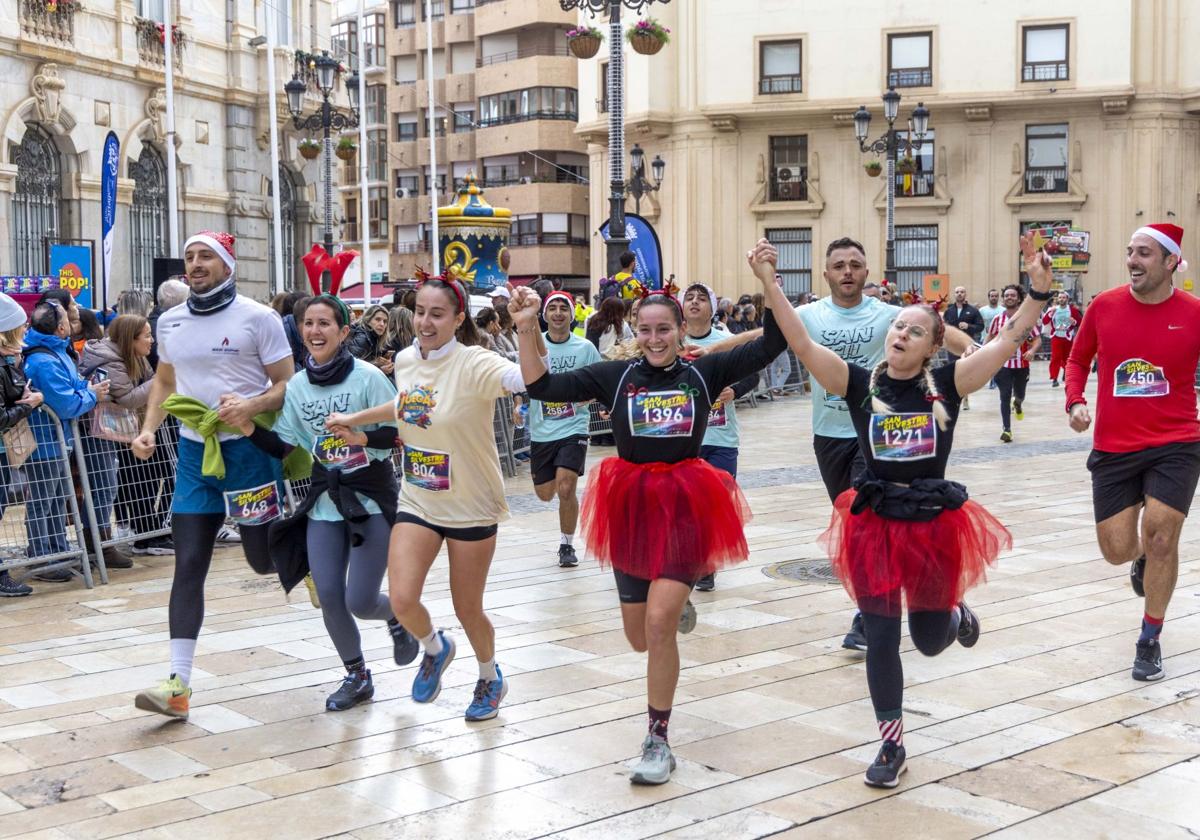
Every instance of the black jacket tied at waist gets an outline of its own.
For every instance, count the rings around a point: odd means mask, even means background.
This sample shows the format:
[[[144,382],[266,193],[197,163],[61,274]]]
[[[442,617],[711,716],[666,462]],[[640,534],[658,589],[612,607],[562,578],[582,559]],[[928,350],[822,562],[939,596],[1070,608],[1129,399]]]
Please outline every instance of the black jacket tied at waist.
[[[360,493],[378,505],[389,525],[394,524],[398,501],[398,487],[392,464],[387,460],[374,460],[366,467],[349,472],[325,469],[321,464],[314,462],[310,489],[304,500],[290,517],[278,519],[268,527],[269,552],[285,592],[289,592],[309,574],[307,547],[308,514],[322,494],[326,492],[349,527],[352,547],[361,545],[364,540],[364,525],[371,515],[357,498]]]
[[[854,487],[857,493],[850,510],[852,514],[858,514],[869,507],[879,516],[890,519],[927,522],[933,520],[944,510],[960,508],[969,499],[965,486],[957,482],[941,479],[917,478],[908,486],[876,479],[868,473],[863,473],[855,480]]]

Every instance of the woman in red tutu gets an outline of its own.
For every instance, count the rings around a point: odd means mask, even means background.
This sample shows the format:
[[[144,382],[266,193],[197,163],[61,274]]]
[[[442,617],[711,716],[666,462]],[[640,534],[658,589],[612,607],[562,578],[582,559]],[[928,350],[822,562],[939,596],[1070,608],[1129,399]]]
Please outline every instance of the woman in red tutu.
[[[765,367],[787,347],[768,309],[763,336],[736,349],[689,362],[679,357],[684,331],[682,309],[672,296],[655,292],[641,299],[635,330],[639,359],[607,362],[549,375],[536,349],[538,297],[528,288],[518,288],[509,307],[518,325],[521,367],[530,396],[544,404],[597,400],[611,412],[618,456],[606,459],[592,475],[582,503],[583,533],[589,552],[613,570],[620,598],[624,631],[634,651],[648,651],[647,681],[649,732],[643,744],[642,759],[630,778],[636,784],[666,783],[675,764],[667,740],[668,723],[679,672],[676,628],[689,632],[696,618],[687,598],[696,580],[748,556],[743,527],[750,512],[733,478],[698,458],[711,408],[724,388]],[[774,286],[774,269],[766,275]]]
[[[1001,551],[1011,547],[1011,536],[1001,523],[968,496],[964,485],[943,478],[962,399],[987,383],[1037,322],[1051,282],[1048,257],[1033,247],[1031,234],[1021,237],[1021,248],[1033,288],[997,340],[968,356],[935,369],[930,364],[942,343],[944,324],[936,310],[924,304],[904,307],[888,331],[884,360],[871,371],[848,362],[811,340],[800,318],[775,300],[777,321],[799,359],[828,392],[845,398],[867,469],[835,503],[831,524],[822,539],[841,581],[862,612],[868,642],[866,666],[869,688],[883,744],[864,779],[869,786],[894,787],[905,767],[902,710],[903,676],[899,649],[902,603],[908,602],[910,638],[924,655],[935,656],[956,640],[966,647],[974,646],[981,632],[978,618],[962,599],[966,591],[981,581]]]

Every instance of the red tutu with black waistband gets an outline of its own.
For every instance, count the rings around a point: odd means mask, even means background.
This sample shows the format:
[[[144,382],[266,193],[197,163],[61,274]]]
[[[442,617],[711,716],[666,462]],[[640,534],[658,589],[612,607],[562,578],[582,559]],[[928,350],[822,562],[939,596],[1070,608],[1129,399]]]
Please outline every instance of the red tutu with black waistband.
[[[602,564],[647,581],[663,577],[689,582],[745,559],[749,555],[743,527],[751,518],[750,508],[732,476],[695,457],[672,464],[664,463],[635,464],[618,457],[609,457],[594,468],[582,501],[583,535],[589,552]]]
[[[946,509],[930,521],[910,521],[882,517],[869,507],[854,515],[850,510],[858,491],[850,489],[836,498],[830,524],[819,540],[831,559],[833,569],[852,598],[871,613],[899,615],[901,591],[910,611],[946,611],[957,605],[967,591],[985,580],[987,568],[995,565],[999,553],[1012,547],[1011,535],[1002,523],[979,504],[969,499],[959,509]]]

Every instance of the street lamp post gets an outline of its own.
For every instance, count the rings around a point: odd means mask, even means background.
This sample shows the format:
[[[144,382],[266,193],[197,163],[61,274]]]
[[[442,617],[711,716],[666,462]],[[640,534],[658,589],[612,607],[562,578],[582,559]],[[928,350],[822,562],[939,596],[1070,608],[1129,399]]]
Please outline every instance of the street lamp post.
[[[628,190],[635,200],[635,213],[640,214],[640,203],[642,196],[659,190],[665,173],[666,163],[657,154],[651,164],[653,182],[647,180],[646,175],[644,152],[636,142],[630,153],[632,168],[632,172],[628,185]]]
[[[285,86],[289,107],[296,129],[310,132],[323,131],[324,211],[324,248],[327,253],[333,254],[333,215],[332,207],[333,177],[332,160],[333,156],[332,131],[340,132],[357,127],[359,116],[359,90],[357,73],[353,73],[345,80],[351,108],[349,115],[335,109],[331,100],[335,87],[338,63],[326,50],[315,61],[318,85],[323,99],[319,112],[303,117],[303,97],[307,89],[307,83],[296,74]],[[327,270],[322,273],[320,284],[322,293],[330,292],[331,273]],[[359,153],[366,154],[368,150],[362,149]]]
[[[609,159],[610,181],[609,214],[609,238],[607,244],[607,273],[610,278],[620,270],[619,258],[628,249],[629,241],[625,236],[625,211],[626,186],[623,178],[624,156],[624,71],[623,64],[621,16],[623,6],[636,14],[654,2],[666,3],[671,0],[558,0],[563,11],[585,10],[592,16],[607,10],[609,17],[609,62],[606,82],[609,107]]]
[[[855,134],[862,152],[884,153],[886,161],[886,236],[885,278],[896,292],[895,239],[895,165],[898,151],[902,144],[907,155],[911,155],[922,147],[928,128],[930,113],[920,101],[908,121],[908,134],[902,142],[894,126],[898,115],[901,97],[892,86],[888,90],[883,96],[884,116],[888,125],[887,131],[879,138],[869,143],[867,141],[871,116],[865,105],[860,107],[853,117]]]

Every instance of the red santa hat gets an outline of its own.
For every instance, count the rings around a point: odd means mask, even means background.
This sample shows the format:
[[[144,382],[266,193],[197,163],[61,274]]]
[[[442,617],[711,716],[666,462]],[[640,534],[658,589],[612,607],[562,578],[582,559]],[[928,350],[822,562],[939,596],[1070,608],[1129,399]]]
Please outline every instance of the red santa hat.
[[[1170,253],[1178,257],[1177,271],[1184,272],[1188,270],[1188,262],[1182,258],[1182,240],[1184,232],[1180,226],[1168,223],[1158,223],[1142,226],[1135,231],[1134,235],[1145,235],[1151,237]]]
[[[561,290],[556,290],[547,295],[543,303],[542,312],[544,318],[549,304],[556,299],[565,301],[569,309],[573,312],[575,306],[573,296],[568,292]]]
[[[205,230],[196,233],[185,242],[184,249],[184,254],[192,244],[201,244],[207,247],[220,257],[232,273],[236,269],[235,246],[235,237],[228,233]]]

